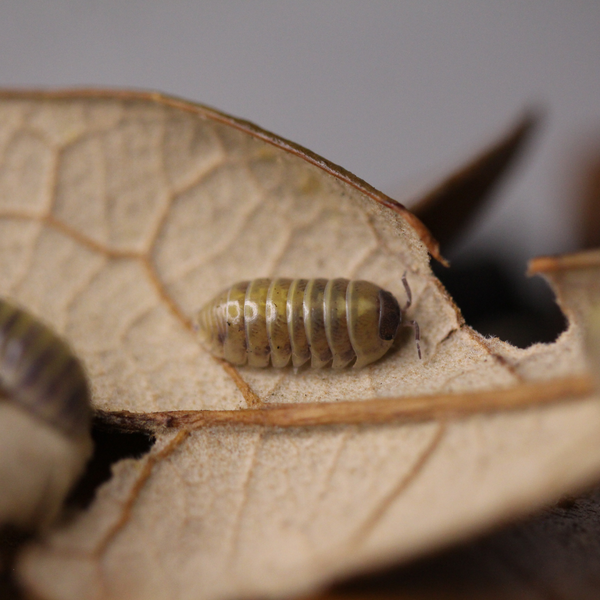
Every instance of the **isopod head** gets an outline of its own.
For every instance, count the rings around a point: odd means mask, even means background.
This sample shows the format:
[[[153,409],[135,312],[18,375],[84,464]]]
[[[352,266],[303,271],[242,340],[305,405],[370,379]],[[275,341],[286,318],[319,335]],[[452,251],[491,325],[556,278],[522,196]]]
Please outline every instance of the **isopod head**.
[[[358,280],[350,282],[346,293],[350,340],[357,357],[354,367],[360,368],[377,360],[387,353],[394,341],[401,322],[402,313],[395,297],[389,292],[372,283]]]

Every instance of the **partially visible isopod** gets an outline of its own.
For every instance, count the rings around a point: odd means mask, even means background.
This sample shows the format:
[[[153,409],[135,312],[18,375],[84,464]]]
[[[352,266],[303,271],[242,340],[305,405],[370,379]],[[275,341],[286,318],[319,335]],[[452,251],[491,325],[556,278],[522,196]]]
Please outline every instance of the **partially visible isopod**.
[[[368,281],[340,279],[259,279],[237,283],[219,294],[199,311],[195,321],[201,342],[212,354],[236,365],[285,367],[290,361],[297,369],[309,360],[312,368],[320,368],[330,364],[334,368],[344,368],[354,361],[354,368],[360,368],[381,358],[392,346],[404,313],[411,304],[411,292],[405,275],[402,280],[407,293],[407,303],[402,309],[391,293]],[[418,324],[413,321],[409,324],[414,327],[419,357],[420,353]]]
[[[90,394],[85,372],[68,345],[49,328],[23,310],[0,298],[0,525],[11,525],[30,530],[48,525],[58,513],[66,495],[83,470],[92,449],[90,432],[91,418]]]
[[[0,299],[0,390],[23,408],[71,435],[76,435],[88,431],[91,415],[90,400],[87,380],[82,367],[67,344],[51,330],[20,308]]]

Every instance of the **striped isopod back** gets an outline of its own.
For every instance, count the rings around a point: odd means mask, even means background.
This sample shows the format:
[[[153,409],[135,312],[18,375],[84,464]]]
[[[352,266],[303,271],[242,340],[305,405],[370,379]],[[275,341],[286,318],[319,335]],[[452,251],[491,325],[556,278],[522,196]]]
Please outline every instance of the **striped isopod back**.
[[[82,367],[71,351],[70,347],[49,328],[38,321],[25,311],[0,298],[0,396],[11,401],[17,405],[72,436],[89,435],[91,412],[90,398],[87,380]]]
[[[354,361],[354,367],[360,368],[381,358],[393,344],[403,313],[395,297],[389,292],[368,281],[337,279],[285,279],[279,278],[239,282],[219,294],[199,311],[196,317],[196,323],[201,343],[214,355],[237,365],[285,367],[291,361],[294,367],[300,367],[310,359],[311,368],[319,368],[330,364],[334,368],[343,368]]]

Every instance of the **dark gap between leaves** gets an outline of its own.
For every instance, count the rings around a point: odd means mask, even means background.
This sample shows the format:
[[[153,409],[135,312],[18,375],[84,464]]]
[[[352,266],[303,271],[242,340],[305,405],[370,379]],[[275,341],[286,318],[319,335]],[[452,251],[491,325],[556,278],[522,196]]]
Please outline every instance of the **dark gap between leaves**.
[[[460,309],[467,324],[484,336],[493,336],[520,348],[525,348],[535,343],[552,343],[567,327],[566,319],[556,303],[553,292],[545,283],[538,279],[528,279],[522,287],[508,274],[500,257],[491,255],[468,259],[454,259],[449,269],[432,261],[433,272],[441,281]],[[531,294],[527,295],[527,289],[531,290]]]
[[[139,458],[150,450],[155,440],[152,435],[144,431],[134,432],[125,432],[109,428],[105,425],[95,423],[92,429],[92,437],[94,445],[94,451],[84,473],[66,501],[67,510],[79,510],[87,508],[91,503],[99,486],[110,479],[112,465],[120,460],[128,458]]]
[[[0,527],[0,598],[3,600],[19,600],[23,597],[21,591],[14,578],[14,565],[18,551],[23,543],[31,539],[31,534],[9,525]]]

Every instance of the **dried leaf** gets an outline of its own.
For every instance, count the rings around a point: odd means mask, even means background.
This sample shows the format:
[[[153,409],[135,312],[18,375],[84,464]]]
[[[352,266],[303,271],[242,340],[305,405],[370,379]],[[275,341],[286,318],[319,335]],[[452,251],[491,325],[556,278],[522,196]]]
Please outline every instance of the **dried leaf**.
[[[597,143],[594,148],[589,151],[585,159],[584,185],[583,185],[579,220],[578,224],[580,243],[583,248],[596,248],[600,246],[600,149]]]
[[[531,112],[524,115],[510,131],[464,167],[444,181],[418,201],[412,208],[413,212],[424,222],[444,249],[457,240],[479,211],[520,156],[538,125],[539,117],[536,113]]]
[[[535,600],[542,598],[568,598],[572,600],[595,600],[598,596],[598,566],[600,559],[600,489],[595,489],[576,497],[564,497],[553,507],[547,507],[531,518],[503,528],[407,565],[398,566],[345,581],[324,594],[310,596],[311,600],[364,600],[394,598],[405,600],[506,600],[510,599]]]
[[[346,172],[303,149],[250,125],[207,108],[151,94],[73,92],[36,94],[3,94],[0,105],[0,156],[0,257],[7,268],[0,273],[0,291],[42,315],[69,339],[87,366],[93,385],[94,403],[108,421],[153,430],[157,441],[146,457],[121,461],[88,510],[22,555],[18,570],[28,592],[46,598],[213,598],[294,594],[315,588],[345,573],[421,553],[518,515],[600,474],[600,408],[585,375],[580,313],[575,310],[571,328],[553,345],[518,350],[497,340],[487,340],[464,325],[459,312],[429,269],[427,252],[438,253],[428,231],[404,208]],[[404,299],[400,277],[406,269],[415,300],[409,315],[421,324],[424,359],[419,361],[408,329],[385,358],[361,370],[235,369],[208,356],[195,342],[189,319],[199,306],[233,281],[261,276],[344,277],[370,279]],[[550,403],[546,406],[523,410],[525,404]],[[493,412],[516,404],[522,410]]]

